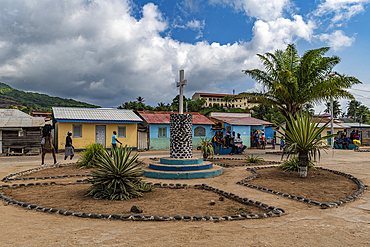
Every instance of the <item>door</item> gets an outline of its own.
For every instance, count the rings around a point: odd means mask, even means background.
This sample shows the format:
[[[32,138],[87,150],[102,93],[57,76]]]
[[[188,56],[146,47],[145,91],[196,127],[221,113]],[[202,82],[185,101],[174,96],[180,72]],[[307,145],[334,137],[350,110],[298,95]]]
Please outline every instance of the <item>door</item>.
[[[138,131],[138,150],[148,150],[148,143],[147,132],[144,132]]]
[[[102,144],[105,149],[106,146],[106,126],[104,125],[96,125],[96,143],[98,143]]]
[[[331,146],[331,138],[330,138],[328,139],[327,140],[328,146]],[[331,131],[327,131],[327,135],[331,135]]]

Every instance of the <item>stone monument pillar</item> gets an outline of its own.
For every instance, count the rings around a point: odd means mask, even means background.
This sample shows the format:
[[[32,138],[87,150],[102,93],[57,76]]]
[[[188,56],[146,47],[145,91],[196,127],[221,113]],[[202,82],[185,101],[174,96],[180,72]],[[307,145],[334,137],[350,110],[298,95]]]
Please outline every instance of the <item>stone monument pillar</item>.
[[[171,114],[170,117],[170,158],[176,158],[185,159],[192,158],[192,114],[183,114],[183,86],[187,84],[187,80],[184,80],[184,70],[180,70],[180,82],[177,82],[177,87],[180,87],[179,102],[179,114]]]

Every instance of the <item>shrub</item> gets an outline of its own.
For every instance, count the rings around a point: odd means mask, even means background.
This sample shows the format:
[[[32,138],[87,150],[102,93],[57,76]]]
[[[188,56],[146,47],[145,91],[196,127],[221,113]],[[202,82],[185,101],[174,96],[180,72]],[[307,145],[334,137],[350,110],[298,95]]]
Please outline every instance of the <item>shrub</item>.
[[[249,156],[244,156],[247,163],[255,163],[264,162],[264,159],[263,158],[259,158],[259,156],[258,154],[255,158],[253,155],[253,153],[251,156],[247,155]]]
[[[298,156],[297,156],[283,162],[278,168],[278,169],[282,169],[284,171],[295,172],[299,172],[300,170],[300,168],[298,164],[298,160],[299,160]],[[309,169],[313,168],[315,171],[314,164],[311,160],[308,166],[308,170]]]
[[[113,158],[112,158],[107,150],[103,150],[100,154],[97,155],[97,162],[95,166],[96,170],[92,171],[92,177],[87,181],[93,185],[88,190],[87,195],[90,195],[98,199],[125,200],[142,196],[144,192],[149,191],[154,187],[142,182],[143,171],[140,168],[141,162],[137,162],[138,156],[138,152],[130,158],[131,150],[126,147],[124,148],[120,147],[112,150]]]
[[[94,167],[97,162],[97,155],[101,153],[104,149],[105,150],[102,144],[98,143],[93,143],[91,144],[86,146],[86,149],[82,152],[80,157],[78,161],[77,162],[79,167],[83,167],[88,168]]]
[[[207,156],[211,156],[213,157],[214,153],[215,154],[213,146],[211,142],[211,140],[207,140],[207,138],[201,138],[201,142],[200,142],[202,154],[203,154],[203,158],[206,159],[209,157]]]

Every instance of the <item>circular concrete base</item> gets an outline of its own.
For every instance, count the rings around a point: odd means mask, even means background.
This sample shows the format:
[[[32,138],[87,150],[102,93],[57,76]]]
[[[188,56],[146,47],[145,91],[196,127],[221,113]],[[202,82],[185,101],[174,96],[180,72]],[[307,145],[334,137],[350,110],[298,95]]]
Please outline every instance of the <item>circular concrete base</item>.
[[[204,170],[188,171],[166,171],[154,170],[150,169],[147,165],[143,168],[144,174],[144,176],[151,178],[170,179],[192,179],[203,178],[214,177],[223,173],[223,168],[218,166],[215,166],[209,169]]]

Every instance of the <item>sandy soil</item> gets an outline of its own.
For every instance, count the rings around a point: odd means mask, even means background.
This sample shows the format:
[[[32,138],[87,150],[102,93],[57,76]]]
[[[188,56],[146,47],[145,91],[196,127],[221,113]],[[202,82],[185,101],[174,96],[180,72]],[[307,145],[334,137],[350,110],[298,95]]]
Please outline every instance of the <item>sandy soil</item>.
[[[191,180],[177,180],[178,183],[196,184],[203,183],[255,200],[259,200],[271,205],[284,208],[286,212],[285,216],[259,220],[235,221],[214,223],[210,222],[132,222],[88,219],[45,214],[41,212],[25,210],[20,208],[0,203],[1,226],[0,237],[2,246],[78,246],[82,245],[101,246],[370,246],[370,200],[368,191],[359,199],[337,208],[323,210],[306,204],[238,185],[235,182],[250,175],[245,167],[224,168],[224,174],[214,178]],[[370,184],[369,159],[370,153],[357,153],[350,150],[334,150],[322,155],[318,165],[352,174],[362,180],[366,185]],[[16,172],[39,166],[41,158],[37,157],[0,157],[0,177]],[[267,155],[261,150],[248,150],[247,154],[259,155],[266,160],[280,160],[280,156],[274,155]],[[139,154],[142,158],[167,156],[167,152],[147,152]],[[174,183],[170,180],[148,179],[148,181]],[[46,161],[53,163],[49,154]],[[58,160],[62,160],[63,156],[58,154]]]

